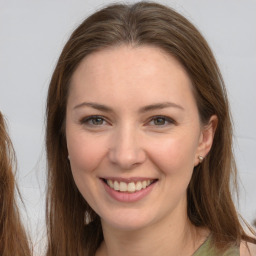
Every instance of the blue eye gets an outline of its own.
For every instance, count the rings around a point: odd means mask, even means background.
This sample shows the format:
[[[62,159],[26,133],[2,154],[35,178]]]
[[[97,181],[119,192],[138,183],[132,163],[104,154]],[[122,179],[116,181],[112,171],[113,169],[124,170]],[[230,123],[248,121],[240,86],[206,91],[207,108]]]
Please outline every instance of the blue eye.
[[[175,121],[170,118],[163,116],[155,116],[157,117],[153,117],[149,123],[150,125],[157,126],[166,126],[170,124],[173,124],[174,122]]]
[[[166,123],[166,122],[165,118],[160,117],[156,117],[158,118],[153,119],[154,124],[157,125],[165,125]]]
[[[87,124],[93,126],[101,126],[105,124],[106,122],[103,117],[99,116],[91,116],[89,117],[88,117],[84,119],[81,120],[82,125],[83,124]]]

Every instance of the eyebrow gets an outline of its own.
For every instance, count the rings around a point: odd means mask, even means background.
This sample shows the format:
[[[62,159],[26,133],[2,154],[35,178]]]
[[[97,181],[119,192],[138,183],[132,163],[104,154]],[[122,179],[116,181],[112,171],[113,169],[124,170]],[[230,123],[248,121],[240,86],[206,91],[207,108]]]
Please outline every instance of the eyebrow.
[[[169,102],[164,102],[162,103],[158,103],[145,106],[140,109],[139,108],[139,113],[143,113],[155,110],[167,108],[172,107],[184,110],[184,109],[182,106],[175,103]],[[75,109],[87,106],[104,112],[115,112],[111,108],[105,105],[100,104],[92,102],[84,102],[82,103],[77,105],[73,108]]]
[[[170,107],[178,108],[179,109],[183,110],[185,109],[181,106],[175,103],[169,102],[162,102],[164,103],[159,103],[148,105],[144,107],[143,107],[138,111],[142,113],[154,110],[167,108]]]
[[[101,111],[108,112],[113,112],[113,110],[111,108],[101,104],[90,102],[84,102],[82,103],[77,105],[73,108],[75,109],[87,106],[88,107],[90,107]]]

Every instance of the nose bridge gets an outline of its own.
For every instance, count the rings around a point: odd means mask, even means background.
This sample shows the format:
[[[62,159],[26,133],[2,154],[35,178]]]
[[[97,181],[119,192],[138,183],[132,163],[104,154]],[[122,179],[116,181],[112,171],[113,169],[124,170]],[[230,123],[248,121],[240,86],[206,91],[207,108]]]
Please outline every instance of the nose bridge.
[[[111,162],[112,162],[118,165],[123,169],[129,169],[141,163],[145,160],[145,153],[141,144],[140,136],[139,131],[134,125],[129,124],[125,124],[119,126],[116,130],[111,140],[111,145],[109,155]]]

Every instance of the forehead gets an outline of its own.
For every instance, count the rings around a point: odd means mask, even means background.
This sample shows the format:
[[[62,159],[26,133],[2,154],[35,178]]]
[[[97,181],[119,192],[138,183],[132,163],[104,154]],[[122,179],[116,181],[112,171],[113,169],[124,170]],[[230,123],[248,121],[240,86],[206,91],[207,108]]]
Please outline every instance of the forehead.
[[[111,74],[110,71],[119,71],[120,69],[132,72],[135,71],[137,76],[141,74],[149,76],[153,76],[155,74],[155,70],[159,75],[162,75],[167,71],[171,76],[171,69],[175,68],[175,72],[180,74],[181,72],[185,75],[186,71],[180,62],[174,57],[165,51],[158,47],[151,46],[147,45],[139,46],[122,45],[120,46],[108,47],[90,54],[83,59],[76,70],[73,75],[72,81],[74,81],[81,73],[86,71],[92,75],[96,73],[107,73]],[[117,75],[123,73],[113,72]],[[162,70],[161,74],[158,71]]]
[[[114,102],[117,100],[124,102],[128,99],[133,99],[134,103],[136,101],[147,104],[158,99],[165,101],[176,98],[172,100],[184,101],[189,99],[193,101],[192,84],[186,71],[182,65],[175,58],[159,48],[150,46],[143,46],[135,47],[124,45],[116,47],[104,49],[89,55],[83,59],[74,73],[71,80],[71,84],[70,97],[82,100],[82,98],[90,98],[90,100],[96,100],[105,101],[109,99]]]

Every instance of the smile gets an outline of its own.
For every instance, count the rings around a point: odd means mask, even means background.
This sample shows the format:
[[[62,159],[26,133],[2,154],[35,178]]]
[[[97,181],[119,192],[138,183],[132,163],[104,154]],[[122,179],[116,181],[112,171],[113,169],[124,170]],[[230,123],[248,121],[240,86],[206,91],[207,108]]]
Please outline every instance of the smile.
[[[122,181],[120,182],[116,180],[108,179],[106,180],[104,180],[110,188],[114,189],[116,191],[122,192],[126,192],[133,193],[141,190],[146,188],[152,184],[155,180],[146,180],[130,182],[126,182]]]
[[[101,181],[108,195],[115,200],[122,202],[130,203],[135,202],[142,199],[151,193],[151,192],[155,186],[155,185],[158,181],[158,179],[146,178],[132,178],[126,179],[122,178],[106,177],[104,178],[100,178]]]

